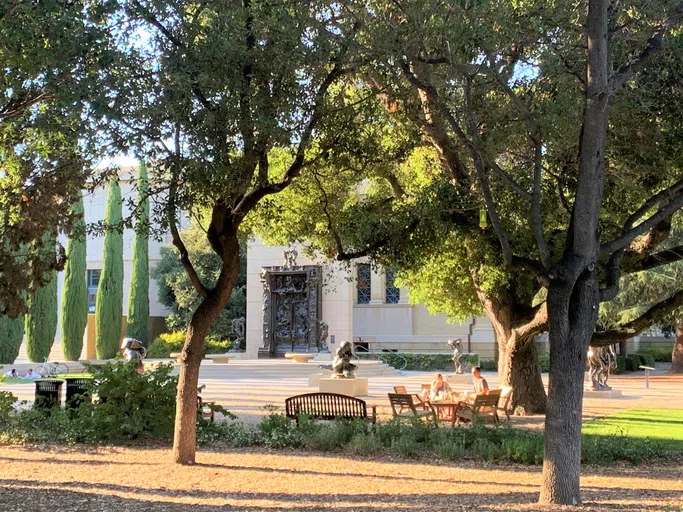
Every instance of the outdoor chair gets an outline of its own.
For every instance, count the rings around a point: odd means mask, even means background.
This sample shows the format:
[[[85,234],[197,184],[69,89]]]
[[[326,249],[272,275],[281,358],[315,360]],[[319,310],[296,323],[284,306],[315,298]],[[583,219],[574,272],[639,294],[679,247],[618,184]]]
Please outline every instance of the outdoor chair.
[[[408,392],[405,386],[393,386],[395,394],[401,394],[405,395],[408,394],[413,397],[413,404],[418,407],[424,410],[428,410],[428,406],[419,394],[412,394]],[[402,408],[402,412],[404,412]]]
[[[425,404],[429,409],[422,411],[417,410],[413,401],[413,397],[409,394],[388,393],[388,395],[394,418],[402,419],[407,418],[414,418],[430,420],[437,424],[437,415],[429,402]]]
[[[509,386],[505,386],[501,388],[501,392],[500,397],[496,411],[504,413],[508,421],[510,420],[509,407],[510,402],[513,392],[513,388]]]
[[[499,419],[497,414],[498,404],[501,394],[501,390],[492,390],[486,395],[477,395],[472,403],[461,402],[456,412],[456,424],[459,424],[461,419],[473,422],[476,418],[485,422],[498,423]]]

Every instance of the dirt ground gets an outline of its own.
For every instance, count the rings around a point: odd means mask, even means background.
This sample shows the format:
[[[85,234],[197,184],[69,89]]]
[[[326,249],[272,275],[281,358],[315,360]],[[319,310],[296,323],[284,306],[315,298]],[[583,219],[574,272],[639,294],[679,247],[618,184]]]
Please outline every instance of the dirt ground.
[[[170,450],[127,447],[101,448],[88,451],[84,449],[0,447],[0,504],[3,510],[20,511],[54,510],[63,511],[112,511],[145,510],[202,512],[215,510],[266,511],[304,510],[382,511],[403,510],[445,511],[472,510],[481,511],[560,510],[536,506],[541,468],[518,466],[480,466],[466,462],[453,464],[400,461],[387,457],[363,460],[337,455],[325,456],[303,453],[269,452],[261,450],[233,450],[220,453],[203,451],[198,454],[197,465],[189,467],[177,466],[170,462]],[[582,476],[583,506],[567,508],[574,511],[683,511],[683,461],[669,461],[654,465],[635,467],[629,465],[606,468],[586,467]]]

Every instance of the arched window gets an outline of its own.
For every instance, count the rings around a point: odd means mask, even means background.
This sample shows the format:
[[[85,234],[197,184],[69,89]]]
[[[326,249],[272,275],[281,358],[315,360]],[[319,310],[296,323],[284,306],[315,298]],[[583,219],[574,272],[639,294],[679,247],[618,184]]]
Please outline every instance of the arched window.
[[[371,268],[370,264],[359,264],[357,267],[357,304],[368,304],[371,299]]]
[[[395,286],[395,277],[396,271],[388,269],[385,272],[385,302],[388,304],[397,304],[400,300],[400,289]]]

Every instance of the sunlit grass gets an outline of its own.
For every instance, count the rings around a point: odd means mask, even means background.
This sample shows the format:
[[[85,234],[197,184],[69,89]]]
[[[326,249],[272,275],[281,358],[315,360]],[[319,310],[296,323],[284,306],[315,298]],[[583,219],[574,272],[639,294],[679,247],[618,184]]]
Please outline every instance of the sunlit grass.
[[[631,409],[584,424],[583,433],[591,435],[605,435],[622,434],[629,437],[638,438],[647,438],[663,442],[668,450],[677,451],[683,451],[683,410],[665,409]]]

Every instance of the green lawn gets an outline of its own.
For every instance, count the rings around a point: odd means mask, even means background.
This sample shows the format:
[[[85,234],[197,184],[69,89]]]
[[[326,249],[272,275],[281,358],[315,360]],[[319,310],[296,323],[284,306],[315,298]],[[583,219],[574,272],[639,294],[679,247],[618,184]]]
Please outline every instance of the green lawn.
[[[19,384],[33,384],[35,381],[35,379],[31,379],[11,378],[8,377],[0,382],[0,384],[4,385]],[[81,373],[77,374],[70,374],[72,373],[64,375],[60,375],[56,377],[57,379],[70,378],[75,378],[92,377],[92,374]]]
[[[677,451],[683,451],[683,410],[661,409],[632,409],[586,423],[583,427],[583,433],[590,435],[604,435],[623,434],[630,437],[639,438],[648,438],[663,442],[668,450]]]

